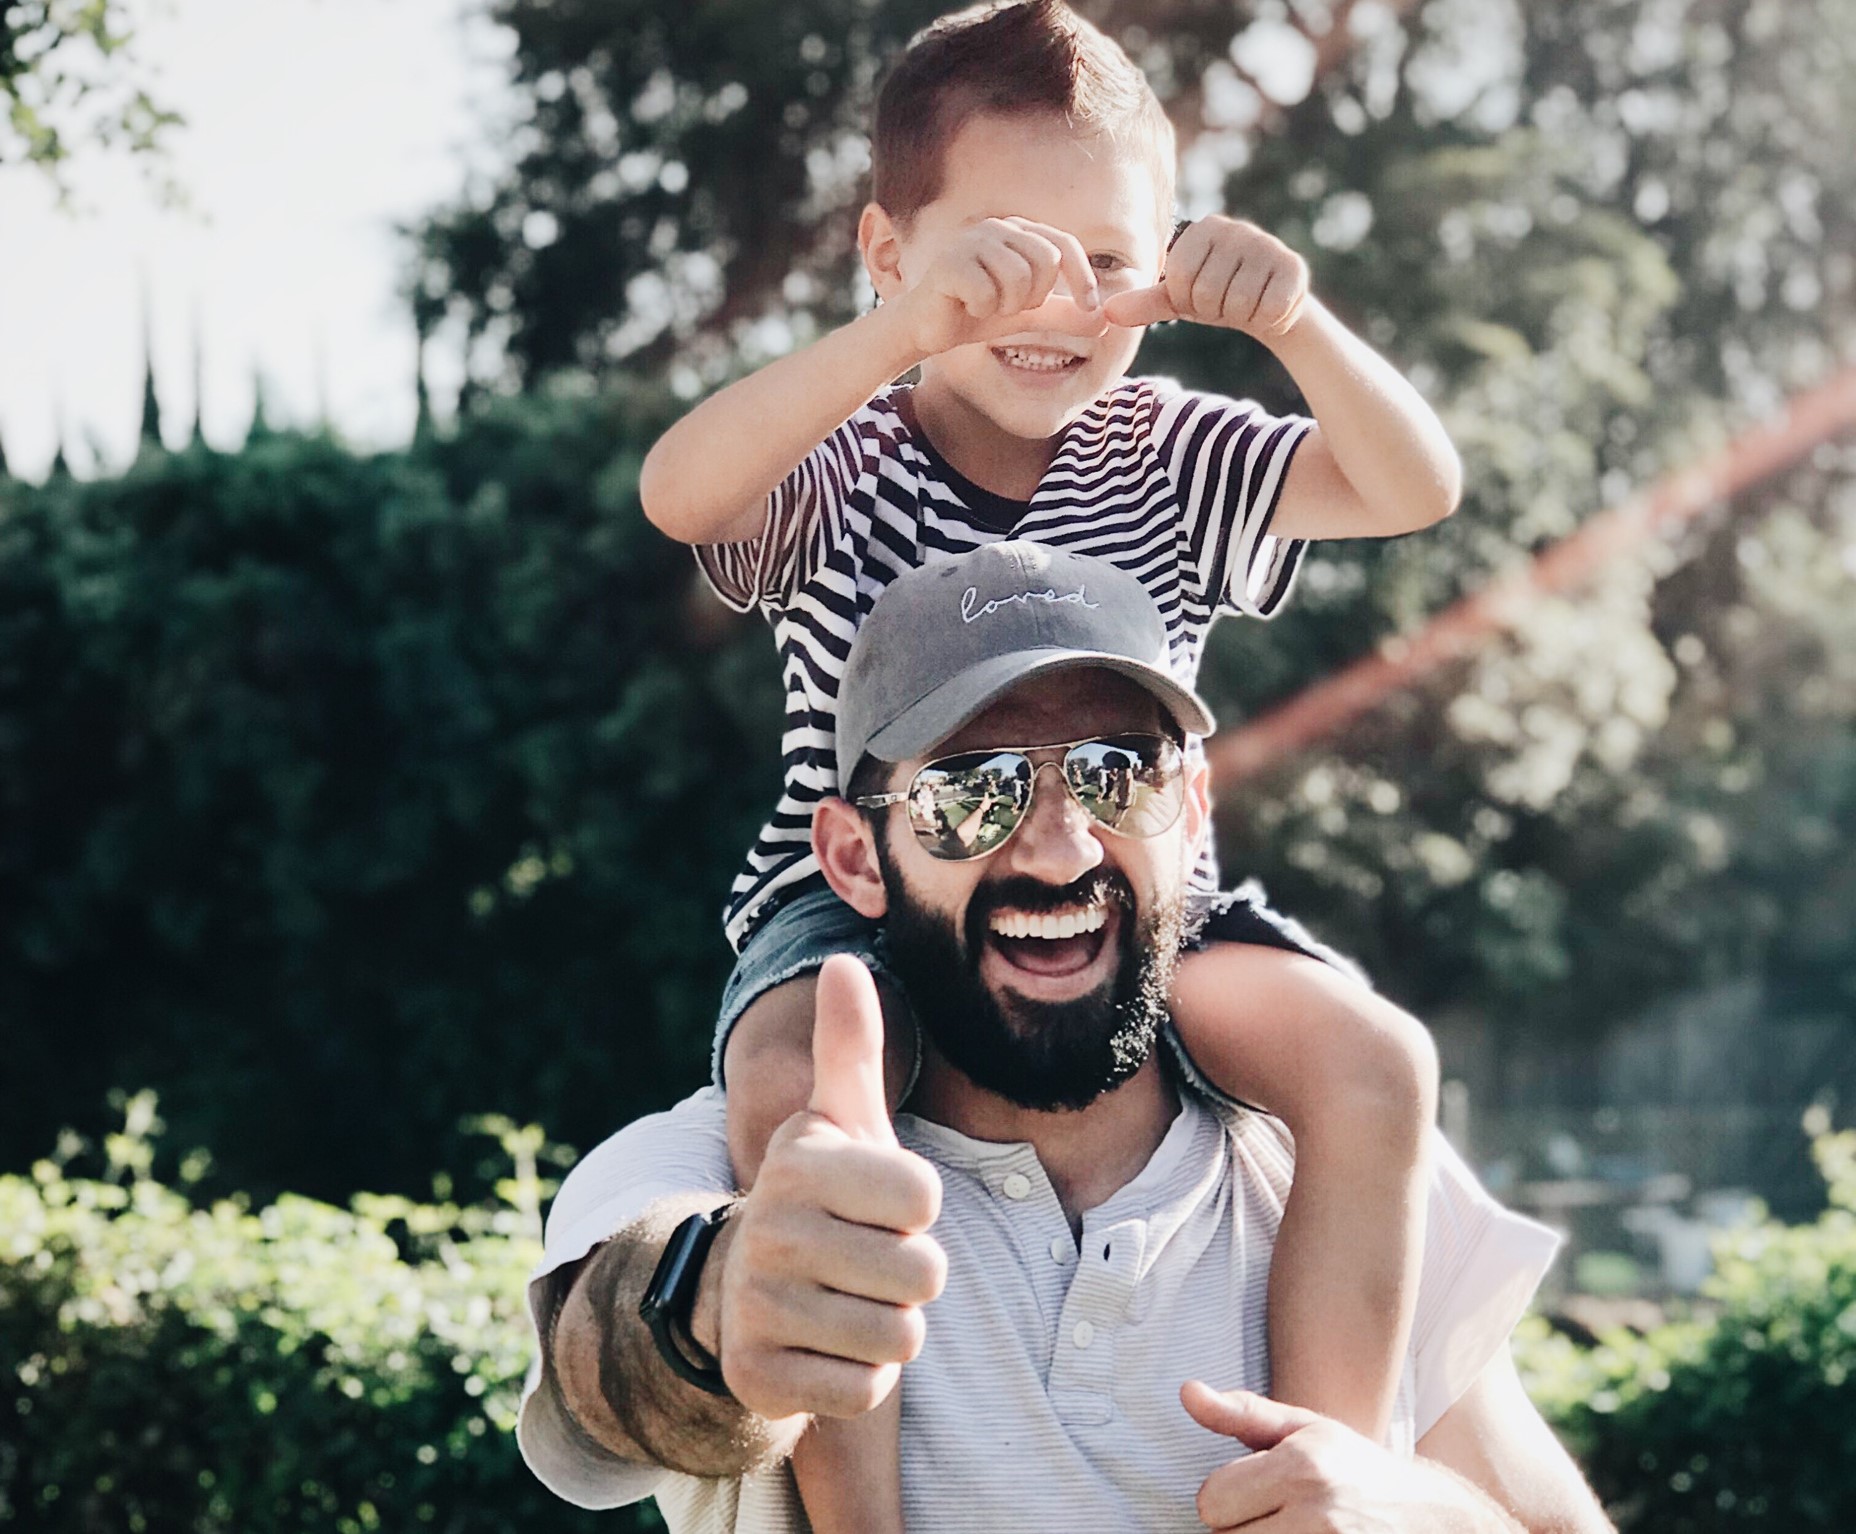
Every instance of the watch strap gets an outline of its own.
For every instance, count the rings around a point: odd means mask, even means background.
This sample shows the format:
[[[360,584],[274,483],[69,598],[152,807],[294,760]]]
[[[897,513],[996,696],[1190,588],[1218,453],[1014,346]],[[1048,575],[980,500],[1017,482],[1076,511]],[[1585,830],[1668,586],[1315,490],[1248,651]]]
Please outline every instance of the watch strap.
[[[652,1334],[664,1363],[680,1378],[712,1395],[730,1396],[718,1359],[695,1339],[689,1327],[705,1260],[718,1232],[736,1206],[732,1202],[707,1212],[696,1213],[682,1221],[671,1235],[639,1306],[639,1314]]]

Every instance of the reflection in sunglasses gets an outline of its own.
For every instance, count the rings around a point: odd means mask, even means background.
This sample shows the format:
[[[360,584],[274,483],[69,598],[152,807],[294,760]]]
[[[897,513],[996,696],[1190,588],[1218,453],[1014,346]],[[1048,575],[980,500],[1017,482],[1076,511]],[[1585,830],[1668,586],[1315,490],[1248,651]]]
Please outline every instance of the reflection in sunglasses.
[[[1178,745],[1166,737],[1137,735],[1014,750],[996,750],[938,759],[922,766],[906,792],[861,797],[855,802],[867,808],[905,803],[911,828],[924,848],[937,858],[959,860],[983,856],[1003,845],[1024,821],[1033,797],[1035,781],[1045,767],[1056,768],[1067,792],[1081,808],[1105,829],[1141,839],[1161,834],[1176,822],[1183,803],[1183,761]],[[1063,753],[1060,762],[1047,759],[1055,751]],[[1046,759],[1033,763],[1030,752]]]

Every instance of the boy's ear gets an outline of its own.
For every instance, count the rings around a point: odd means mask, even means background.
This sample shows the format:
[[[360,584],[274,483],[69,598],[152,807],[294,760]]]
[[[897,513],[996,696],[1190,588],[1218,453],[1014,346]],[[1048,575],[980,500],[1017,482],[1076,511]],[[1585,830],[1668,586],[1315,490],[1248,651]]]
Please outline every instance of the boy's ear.
[[[901,238],[893,220],[879,204],[870,201],[864,208],[859,221],[858,242],[866,270],[879,298],[887,302],[900,294],[907,285],[901,268]]]
[[[875,830],[864,814],[844,798],[832,797],[815,806],[812,830],[812,847],[826,880],[834,892],[858,913],[870,919],[880,919],[887,914],[887,895],[876,853]]]

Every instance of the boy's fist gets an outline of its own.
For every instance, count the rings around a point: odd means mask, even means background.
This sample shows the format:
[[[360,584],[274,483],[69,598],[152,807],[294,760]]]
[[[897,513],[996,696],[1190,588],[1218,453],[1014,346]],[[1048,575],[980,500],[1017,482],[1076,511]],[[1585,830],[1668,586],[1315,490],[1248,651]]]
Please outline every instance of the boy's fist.
[[[1155,286],[1110,298],[1102,311],[1111,322],[1131,327],[1178,319],[1236,329],[1265,342],[1281,338],[1296,324],[1308,295],[1308,268],[1302,258],[1260,226],[1214,214],[1192,224],[1179,235],[1168,254],[1162,279]]]
[[[1094,337],[1106,331],[1095,274],[1079,241],[1069,233],[1024,218],[986,218],[963,231],[940,254],[919,281],[896,300],[908,315],[916,348],[925,356],[934,356],[959,346],[1035,329]],[[1052,298],[1062,280],[1070,296]]]

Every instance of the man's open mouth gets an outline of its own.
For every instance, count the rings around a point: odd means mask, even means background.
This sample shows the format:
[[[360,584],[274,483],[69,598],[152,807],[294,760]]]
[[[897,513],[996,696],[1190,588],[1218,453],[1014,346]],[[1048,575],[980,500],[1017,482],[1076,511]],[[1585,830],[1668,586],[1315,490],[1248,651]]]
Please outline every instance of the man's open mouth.
[[[1086,359],[1081,355],[1063,348],[1031,344],[1003,343],[991,347],[993,355],[1009,368],[1021,371],[1044,374],[1058,374],[1079,369]]]
[[[993,912],[988,921],[988,942],[1013,969],[1037,977],[1061,978],[1089,969],[1100,957],[1112,931],[1112,911],[1106,903],[1035,912],[1004,908]]]

